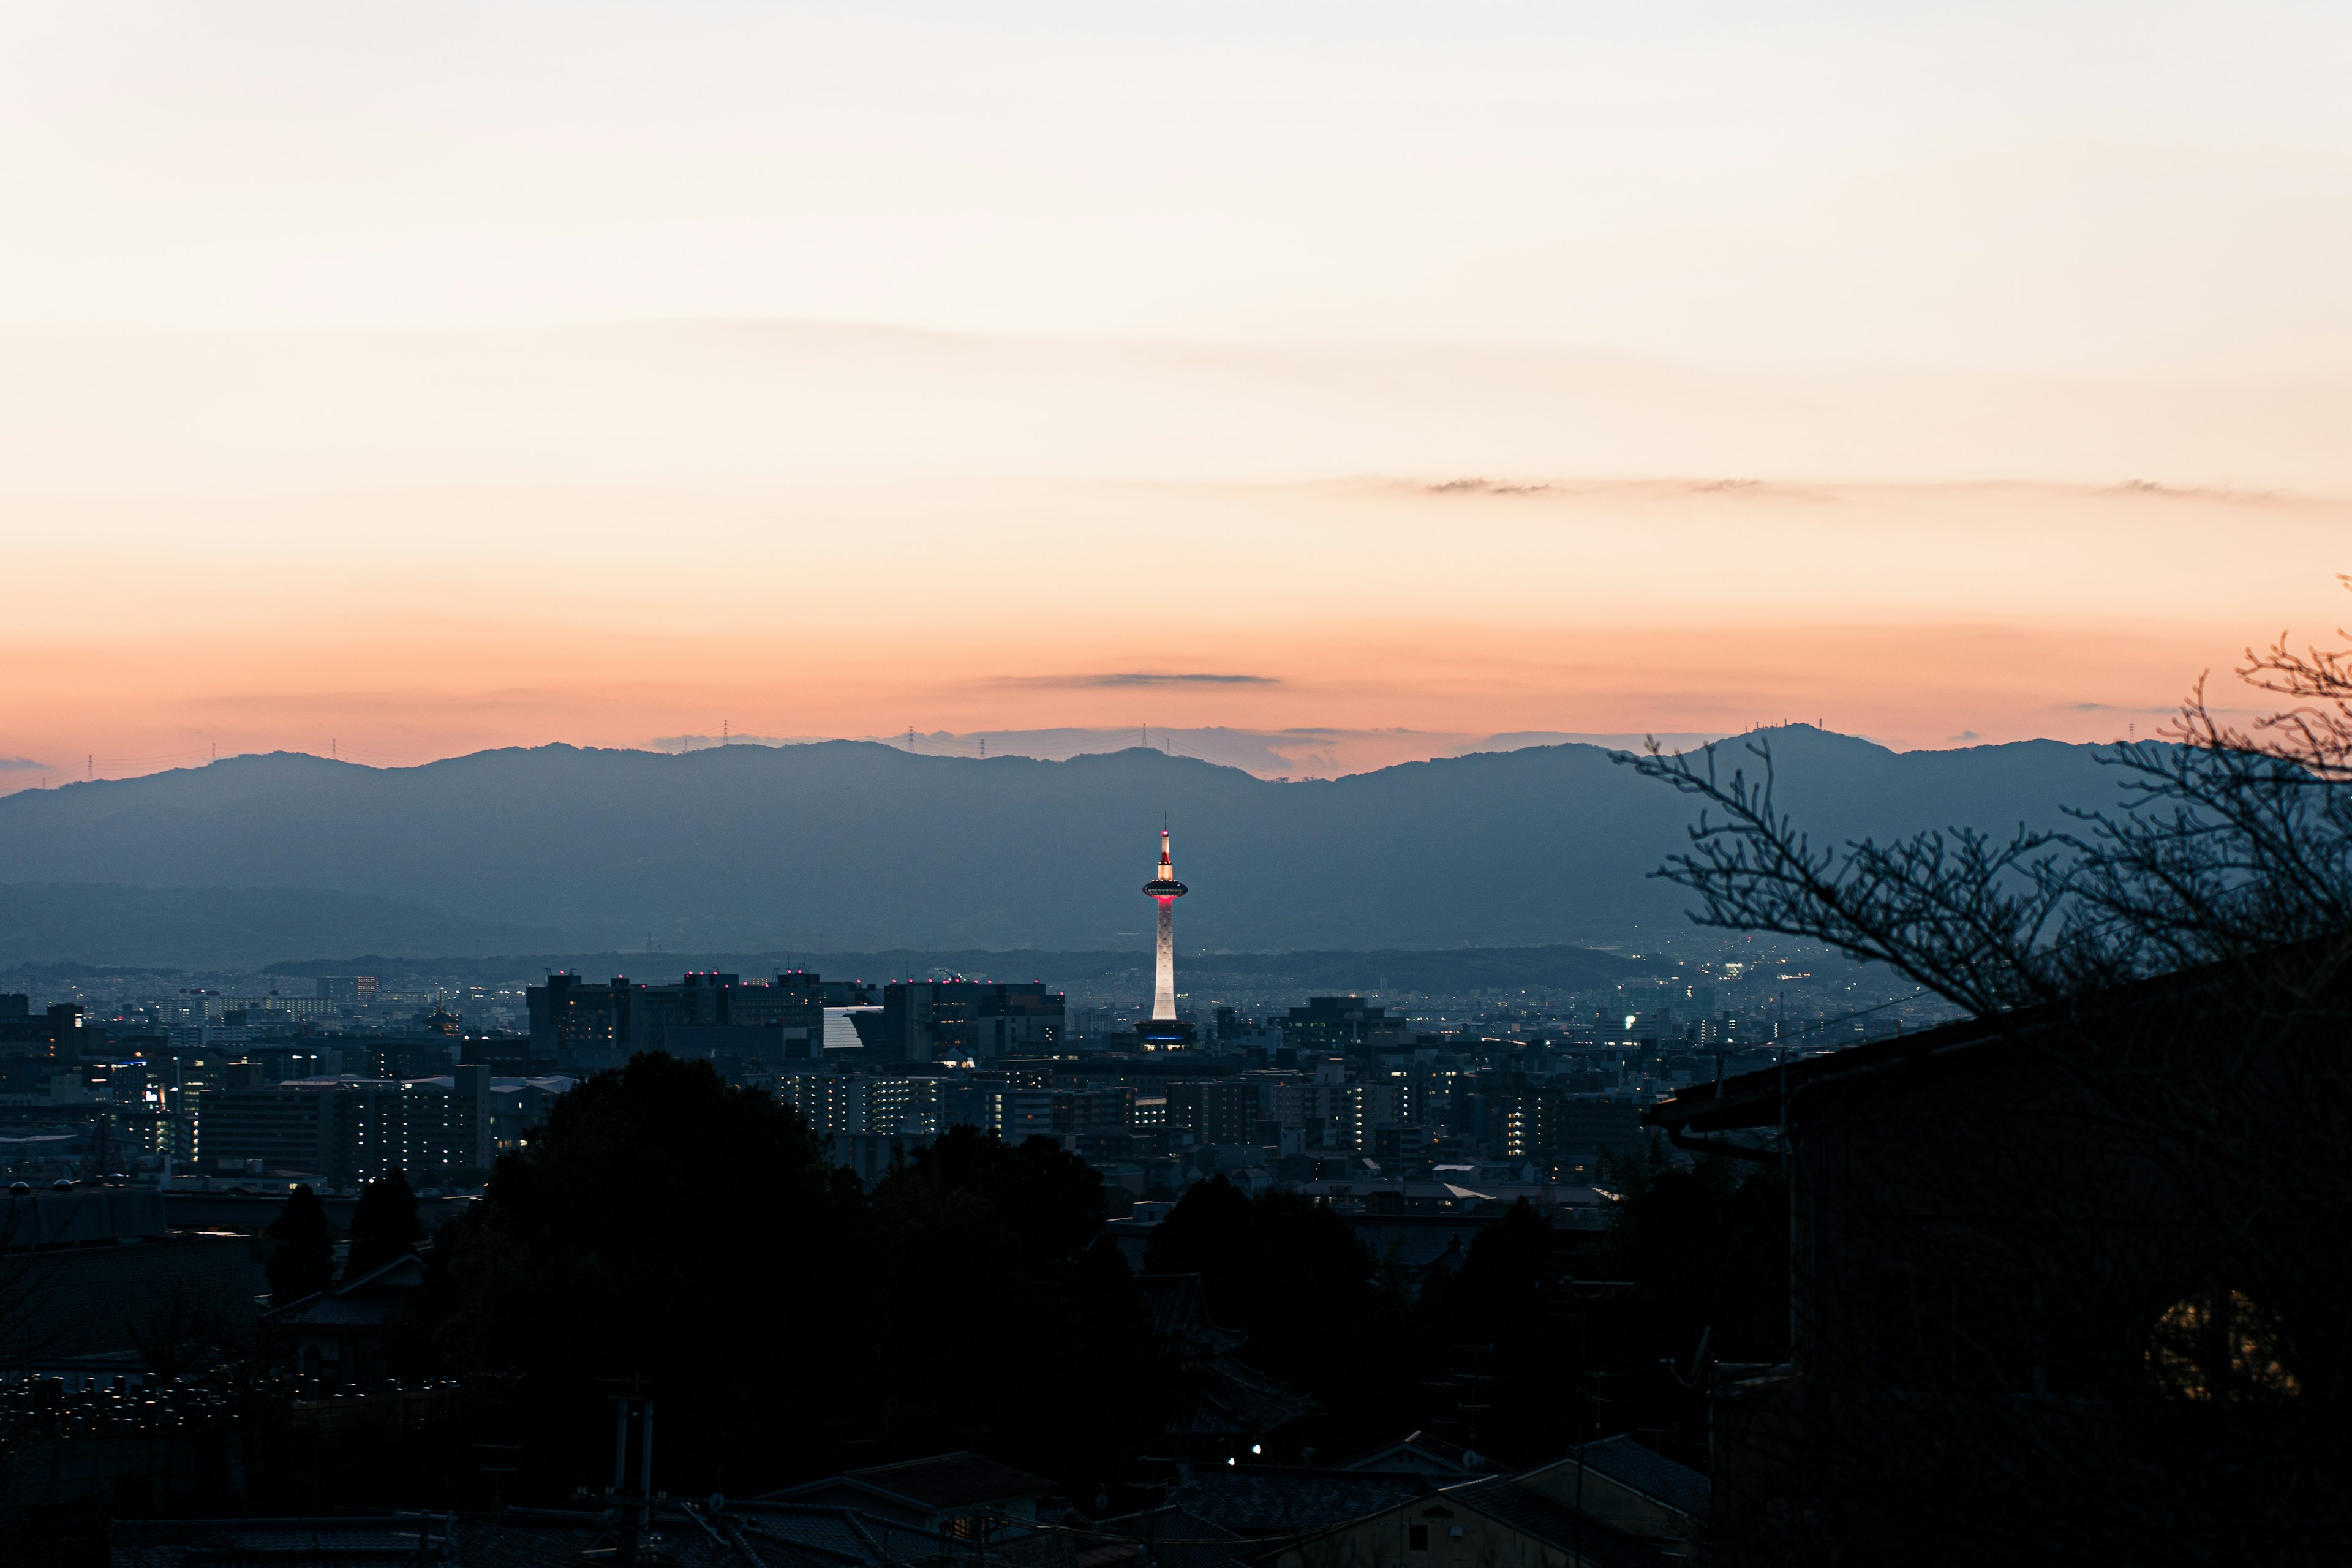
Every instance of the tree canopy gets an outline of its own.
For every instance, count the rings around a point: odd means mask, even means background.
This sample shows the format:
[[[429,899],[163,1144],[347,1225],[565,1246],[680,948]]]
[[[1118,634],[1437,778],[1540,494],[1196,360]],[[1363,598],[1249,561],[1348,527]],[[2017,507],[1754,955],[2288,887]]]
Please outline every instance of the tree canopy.
[[[396,1170],[363,1185],[353,1213],[344,1270],[345,1280],[357,1279],[387,1263],[416,1251],[422,1234],[416,1197],[404,1172]]]
[[[290,1190],[285,1207],[265,1232],[275,1245],[265,1266],[274,1304],[282,1306],[328,1289],[333,1281],[333,1227],[318,1195],[308,1184],[297,1184]]]

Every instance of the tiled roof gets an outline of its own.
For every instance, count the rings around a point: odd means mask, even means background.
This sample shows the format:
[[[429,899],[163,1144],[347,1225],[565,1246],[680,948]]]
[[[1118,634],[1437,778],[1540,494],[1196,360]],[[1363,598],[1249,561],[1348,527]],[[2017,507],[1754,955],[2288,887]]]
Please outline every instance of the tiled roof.
[[[1206,1316],[1206,1290],[1201,1275],[1195,1274],[1145,1274],[1136,1280],[1144,1296],[1152,1331],[1159,1342],[1181,1353],[1214,1355],[1235,1349],[1247,1340],[1244,1334],[1215,1327]]]
[[[1190,1514],[1244,1535],[1266,1535],[1325,1528],[1371,1515],[1432,1489],[1427,1480],[1416,1476],[1279,1468],[1200,1471],[1172,1490],[1168,1503]]]
[[[1705,1518],[1708,1508],[1711,1483],[1706,1476],[1642,1447],[1626,1434],[1587,1445],[1584,1454],[1585,1467],[1661,1502],[1695,1520]]]
[[[576,1568],[583,1552],[615,1543],[600,1511],[510,1508],[490,1515],[400,1514],[337,1518],[117,1521],[110,1534],[110,1568],[279,1568],[298,1559],[309,1568],[404,1568],[422,1561],[452,1568]],[[959,1558],[943,1538],[840,1509],[731,1503],[717,1516],[675,1504],[659,1504],[644,1544],[677,1568],[923,1568]]]
[[[954,1453],[849,1471],[846,1475],[931,1507],[949,1507],[1015,1497],[1042,1495],[1053,1489],[1051,1479],[969,1451]]]
[[[1248,1546],[1245,1538],[1210,1521],[1172,1506],[1099,1521],[1094,1528],[1097,1535],[1124,1537],[1138,1542],[1150,1542],[1151,1561],[1160,1568],[1236,1568],[1236,1553]],[[1087,1568],[1087,1552],[1079,1553],[1080,1568]],[[1138,1548],[1129,1545],[1126,1550],[1134,1554]]]
[[[1350,1470],[1371,1469],[1401,1450],[1412,1450],[1461,1472],[1465,1476],[1479,1474],[1490,1465],[1486,1457],[1452,1441],[1423,1430],[1416,1430],[1399,1441],[1383,1445],[1340,1467]]]
[[[844,1562],[882,1568],[887,1564],[913,1564],[936,1561],[954,1554],[950,1543],[942,1536],[850,1509],[806,1504],[758,1501],[729,1504],[719,1522],[738,1526],[762,1560],[773,1560],[769,1544],[793,1548],[805,1563]]]
[[[1196,1436],[1255,1436],[1269,1432],[1310,1412],[1312,1403],[1277,1381],[1262,1375],[1224,1355],[1188,1369],[1187,1383],[1193,1398],[1187,1416],[1178,1424],[1182,1431]]]
[[[400,1311],[403,1304],[398,1299],[377,1291],[355,1297],[327,1294],[308,1298],[269,1314],[269,1321],[276,1324],[311,1327],[381,1327]]]
[[[419,1529],[441,1539],[426,1543],[421,1553],[427,1562],[447,1562],[452,1554],[446,1543],[450,1521],[444,1517],[380,1515],[365,1517],[185,1521],[117,1521],[110,1531],[110,1568],[178,1568],[182,1563],[198,1562],[227,1568],[284,1561],[298,1552],[319,1563],[415,1562],[420,1555]]]
[[[381,1265],[362,1277],[272,1310],[268,1317],[276,1323],[326,1327],[379,1327],[400,1310],[409,1291],[422,1283],[422,1261],[414,1254],[407,1254]]]
[[[1578,1552],[1585,1561],[1608,1568],[1660,1568],[1667,1560],[1655,1549],[1577,1511],[1507,1478],[1496,1477],[1445,1488],[1440,1495],[1449,1503],[1460,1503],[1535,1540],[1566,1552]]]

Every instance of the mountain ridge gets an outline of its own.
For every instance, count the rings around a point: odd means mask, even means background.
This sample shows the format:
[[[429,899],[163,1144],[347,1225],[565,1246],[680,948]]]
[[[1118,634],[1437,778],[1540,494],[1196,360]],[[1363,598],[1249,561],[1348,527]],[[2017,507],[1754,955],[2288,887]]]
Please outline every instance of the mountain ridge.
[[[1619,940],[1651,922],[1679,921],[1685,896],[1647,875],[1686,841],[1692,803],[1582,742],[1475,753],[1291,784],[1139,747],[1056,761],[916,755],[875,742],[829,742],[671,753],[565,745],[501,748],[394,770],[284,752],[0,798],[0,874],[11,884],[307,891],[372,899],[479,926],[440,951],[464,952],[495,931],[554,938],[506,951],[908,951],[1125,949],[1150,930],[1144,881],[1163,810],[1174,823],[1178,871],[1194,889],[1178,910],[1183,946],[1252,951],[1507,947]],[[2056,826],[2062,805],[2113,805],[2116,782],[2095,767],[2097,749],[2040,740],[1947,752],[1895,752],[1867,741],[1795,725],[1718,743],[1718,761],[1756,770],[1748,748],[1769,744],[1779,766],[1779,804],[1823,841],[1963,824],[2005,834],[2021,822]],[[387,948],[378,941],[261,952],[262,963]],[[0,895],[0,959],[21,939],[8,891]],[[140,953],[16,950],[25,957],[136,960]]]

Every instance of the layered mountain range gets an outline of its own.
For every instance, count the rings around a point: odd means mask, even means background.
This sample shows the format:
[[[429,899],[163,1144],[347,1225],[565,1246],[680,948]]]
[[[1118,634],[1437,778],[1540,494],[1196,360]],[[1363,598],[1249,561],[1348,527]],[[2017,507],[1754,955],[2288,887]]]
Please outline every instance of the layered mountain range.
[[[288,752],[0,797],[0,960],[231,966],[366,952],[409,955],[574,951],[1114,950],[1148,946],[1151,909],[1143,895],[1163,816],[1173,829],[1177,872],[1192,889],[1178,913],[1183,952],[1415,949],[1622,942],[1681,920],[1687,896],[1649,875],[1685,841],[1693,804],[1592,745],[1561,744],[1417,763],[1325,781],[1286,784],[1143,748],[1057,761],[928,757],[866,742],[662,752],[551,746],[485,752],[412,768],[381,769]],[[1998,831],[2059,821],[2062,807],[2113,804],[2117,782],[2094,748],[2041,742],[1900,754],[1865,741],[1796,725],[1721,743],[1719,765],[1759,769],[1749,748],[1770,747],[1781,807],[1827,842],[1961,824]]]

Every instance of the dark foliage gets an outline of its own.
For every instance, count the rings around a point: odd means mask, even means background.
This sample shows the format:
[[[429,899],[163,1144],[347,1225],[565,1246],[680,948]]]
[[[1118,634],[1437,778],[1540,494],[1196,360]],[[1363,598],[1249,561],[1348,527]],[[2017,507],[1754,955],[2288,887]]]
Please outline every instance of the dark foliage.
[[[1900,1073],[1801,1089],[1778,1110],[1808,1235],[1792,1255],[1798,1392],[1742,1394],[1732,1445],[1753,1482],[1717,1501],[1738,1536],[1717,1543],[1762,1560],[2341,1562],[2352,1549],[2340,1332],[2352,1176],[2342,1131],[2352,1108],[2352,652],[2290,649],[2284,638],[2239,669],[2249,685],[2293,704],[2240,729],[2209,710],[2200,680],[2164,741],[2113,748],[2125,805],[2074,813],[2072,832],[2020,831],[2006,842],[1968,830],[1816,847],[1776,803],[1769,747],[1750,744],[1758,775],[1655,752],[1635,765],[1703,804],[1708,814],[1660,876],[1699,895],[1699,923],[1811,937],[1900,972],[1986,1020],[1973,1050]],[[1705,1300],[1707,1285],[1661,1256],[1640,1261],[1647,1221],[1621,1228],[1629,1264],[1671,1288],[1663,1313]],[[1662,1227],[1705,1228],[1708,1205],[1658,1179]]]
[[[691,1493],[774,1487],[838,1468],[952,1448],[977,1448],[1051,1475],[1084,1496],[1123,1479],[1134,1456],[1157,1446],[1168,1394],[1138,1286],[1104,1227],[1100,1177],[1048,1139],[1015,1146],[964,1128],[898,1162],[870,1196],[828,1162],[794,1111],[757,1092],[725,1087],[709,1066],[653,1053],[586,1082],[563,1098],[528,1150],[502,1160],[479,1206],[445,1229],[434,1249],[421,1310],[444,1368],[470,1375],[482,1441],[520,1443],[519,1473],[502,1485],[507,1498],[555,1498],[609,1480],[612,1392],[639,1378],[659,1407],[656,1467],[666,1489]]]
[[[1153,1447],[1167,1410],[1167,1392],[1139,1287],[1104,1226],[1100,1176],[1047,1138],[1018,1144],[961,1126],[894,1166],[874,1193],[871,1207],[880,1404],[885,1425],[875,1436],[895,1452],[982,1447],[1061,1479],[1082,1497],[1125,1479],[1134,1455]]]
[[[333,1283],[333,1227],[316,1193],[305,1184],[292,1187],[285,1207],[265,1232],[275,1245],[265,1266],[274,1303],[281,1306],[327,1289]]]
[[[860,1194],[845,1174],[830,1169],[797,1113],[764,1095],[726,1086],[708,1066],[649,1053],[562,1096],[529,1150],[500,1160],[482,1203],[442,1236],[439,1346],[457,1367],[479,1374],[519,1374],[514,1404],[522,1449],[518,1490],[556,1497],[610,1479],[610,1394],[620,1380],[643,1379],[661,1404],[658,1461],[673,1489],[708,1491],[822,1468],[860,1430],[880,1347],[860,1327],[871,1321],[857,1287],[866,1274]]]
[[[417,1201],[404,1171],[395,1171],[364,1184],[353,1213],[344,1271],[345,1280],[359,1279],[385,1264],[416,1251],[422,1234]]]
[[[1659,1449],[1697,1468],[1709,1463],[1706,1385],[1727,1365],[1767,1365],[1785,1361],[1790,1348],[1788,1187],[1777,1167],[1676,1156],[1655,1139],[1644,1151],[1609,1162],[1608,1177],[1621,1194],[1607,1243],[1588,1260],[1589,1277],[1624,1282],[1595,1293],[1591,1331],[1597,1350],[1593,1364],[1617,1375],[1601,1392],[1619,1401],[1598,1411],[1599,1429],[1638,1428],[1650,1434]]]
[[[478,1506],[489,1500],[553,1501],[609,1480],[612,1393],[638,1379],[659,1405],[657,1484],[677,1494],[765,1489],[841,1468],[963,1447],[1051,1475],[1074,1499],[1122,1494],[1142,1455],[1167,1452],[1186,1386],[1152,1336],[1141,1289],[1107,1231],[1099,1176],[1047,1139],[1019,1144],[962,1128],[898,1161],[870,1195],[832,1167],[790,1108],[722,1084],[707,1065],[648,1054],[567,1094],[526,1151],[501,1161],[484,1200],[436,1237],[414,1311],[385,1349],[394,1376],[460,1379],[461,1401],[397,1449],[264,1445],[262,1489],[377,1505]],[[1360,1246],[1339,1214],[1291,1193],[1252,1199],[1221,1178],[1195,1185],[1152,1236],[1149,1269],[1202,1275],[1213,1321],[1250,1335],[1242,1358],[1312,1397],[1319,1413],[1285,1435],[1283,1455],[1345,1453],[1421,1426],[1452,1431],[1510,1463],[1555,1456],[1585,1421],[1617,1431],[1648,1406],[1581,1403],[1580,1368],[1633,1368],[1687,1349],[1689,1323],[1730,1320],[1742,1294],[1769,1300],[1773,1280],[1736,1277],[1776,1247],[1740,1228],[1771,1205],[1664,1162],[1629,1199],[1613,1268],[1640,1265],[1702,1294],[1686,1310],[1597,1309],[1583,1284],[1595,1266],[1523,1205],[1477,1234],[1460,1276],[1423,1283]],[[373,1186],[354,1229],[397,1246],[400,1186]],[[1694,1205],[1715,1217],[1693,1232],[1680,1223]],[[488,1479],[484,1452],[512,1471]],[[322,1243],[324,1213],[304,1194]]]
[[[2072,810],[2072,831],[2020,827],[2008,838],[1960,826],[1893,841],[1817,845],[1777,801],[1770,744],[1757,741],[1726,778],[1714,745],[1692,755],[1618,758],[1701,804],[1688,851],[1671,857],[1656,875],[1699,896],[1698,924],[1815,938],[1864,961],[1881,963],[1979,1016],[2082,994],[2198,964],[2254,957],[2280,944],[2352,931],[2352,650],[2293,649],[2284,637],[2264,652],[2248,649],[2237,674],[2251,689],[2292,703],[2241,729],[2210,710],[2200,677],[2161,741],[2113,746],[2103,760],[2122,783],[2120,806]]]
[[[1442,1413],[1457,1423],[1463,1443],[1506,1463],[1529,1463],[1562,1452],[1591,1413],[1583,1401],[1581,1370],[1591,1349],[1581,1330],[1589,1304],[1572,1283],[1571,1252],[1548,1220],[1522,1199],[1475,1235],[1457,1275],[1432,1282],[1420,1303],[1423,1331],[1447,1352],[1452,1408]]]
[[[1332,1419],[1324,1444],[1368,1444],[1422,1409],[1427,1356],[1411,1324],[1409,1304],[1399,1282],[1358,1242],[1339,1215],[1297,1194],[1276,1191],[1252,1200],[1220,1175],[1193,1186],[1152,1234],[1146,1251],[1146,1272],[1202,1274],[1213,1321],[1249,1333],[1246,1359],[1260,1370],[1306,1391]]]
[[[1423,1290],[1417,1319],[1424,1343],[1444,1349],[1449,1376],[1438,1384],[1448,1402],[1426,1411],[1429,1419],[1456,1423],[1462,1441],[1503,1462],[1529,1465],[1567,1451],[1575,1442],[1638,1427],[1670,1456],[1703,1469],[1707,1464],[1706,1408],[1697,1373],[1718,1361],[1772,1363],[1787,1354],[1787,1220],[1785,1189],[1774,1171],[1688,1163],[1656,1146],[1609,1163],[1607,1178],[1622,1194],[1608,1234],[1598,1240],[1555,1229],[1524,1200],[1476,1234],[1458,1275],[1432,1281]]]

